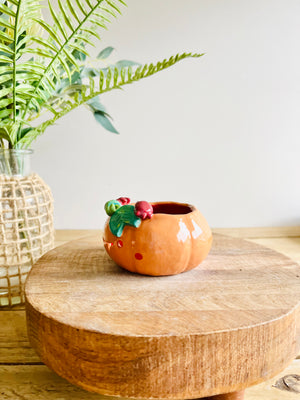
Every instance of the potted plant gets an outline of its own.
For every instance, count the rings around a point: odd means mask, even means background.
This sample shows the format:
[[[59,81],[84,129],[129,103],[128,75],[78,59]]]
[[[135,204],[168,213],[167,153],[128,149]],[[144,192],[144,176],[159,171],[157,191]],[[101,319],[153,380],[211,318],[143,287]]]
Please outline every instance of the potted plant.
[[[203,54],[181,53],[155,64],[151,63],[143,65],[123,60],[100,67],[86,65],[89,58],[89,47],[100,38],[99,34],[120,12],[120,7],[126,3],[122,0],[48,0],[48,6],[52,19],[51,24],[44,20],[41,13],[42,5],[40,0],[1,0],[0,5],[0,250],[0,305],[12,304],[23,301],[22,284],[32,263],[53,245],[52,195],[49,189],[36,174],[30,174],[29,161],[31,143],[51,125],[69,112],[85,103],[93,113],[97,121],[110,131],[117,132],[111,123],[110,117],[100,100],[99,95],[150,76],[188,57],[199,57]],[[107,60],[113,50],[110,46],[98,53],[98,60]],[[9,287],[16,289],[11,295]],[[26,258],[24,269],[21,262]]]

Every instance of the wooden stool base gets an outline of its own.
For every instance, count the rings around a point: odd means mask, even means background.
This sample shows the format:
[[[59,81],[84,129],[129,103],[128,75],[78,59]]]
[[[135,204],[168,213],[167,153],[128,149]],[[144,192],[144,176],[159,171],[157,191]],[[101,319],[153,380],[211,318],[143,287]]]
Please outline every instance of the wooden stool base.
[[[238,392],[229,393],[225,394],[222,394],[210,397],[206,397],[199,400],[243,400],[245,391],[240,391]]]
[[[144,399],[163,399],[198,398],[222,392],[227,394],[208,397],[209,400],[243,400],[243,392],[230,393],[268,379],[283,369],[297,355],[300,323],[300,267],[287,257],[253,243],[215,234],[211,253],[200,266],[188,272],[173,276],[153,277],[138,275],[119,268],[104,252],[100,235],[95,235],[65,244],[44,255],[32,269],[26,283],[26,305],[28,332],[30,342],[46,365],[70,382],[90,391],[109,396]]]

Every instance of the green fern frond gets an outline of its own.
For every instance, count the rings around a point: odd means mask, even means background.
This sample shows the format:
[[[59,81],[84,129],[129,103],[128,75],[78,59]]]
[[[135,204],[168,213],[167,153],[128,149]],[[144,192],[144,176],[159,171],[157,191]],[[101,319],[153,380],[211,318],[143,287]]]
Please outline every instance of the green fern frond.
[[[21,129],[22,122],[31,117],[33,111],[38,113],[44,105],[48,110],[47,101],[54,93],[61,80],[67,76],[68,80],[72,83],[72,77],[80,68],[79,61],[74,56],[74,50],[89,57],[86,46],[94,43],[89,39],[93,37],[100,38],[94,27],[106,28],[106,14],[111,9],[116,10],[116,3],[124,4],[121,0],[113,3],[102,0],[70,0],[64,1],[60,0],[48,2],[48,6],[53,20],[53,24],[49,24],[41,18],[41,5],[39,0],[11,0],[0,3],[0,106],[1,124],[10,124],[10,119]],[[38,35],[29,33],[33,26],[37,26],[48,35],[45,39]],[[25,60],[29,54],[34,56],[29,62]],[[105,4],[105,11],[101,11],[100,5]],[[22,86],[25,81],[31,87],[29,88]],[[11,88],[11,94],[4,89],[9,87]],[[15,144],[12,138],[11,145]]]
[[[42,87],[46,91],[44,85],[46,81],[55,77],[58,82],[63,76],[63,74],[57,75],[56,70],[59,64],[71,83],[73,71],[79,71],[79,64],[73,55],[74,48],[88,56],[85,46],[94,44],[90,39],[91,36],[98,36],[94,29],[95,25],[101,28],[106,28],[105,21],[107,21],[106,14],[111,13],[115,14],[116,9],[120,13],[117,3],[123,4],[123,1],[119,0],[114,2],[105,0],[69,0],[65,2],[58,0],[57,9],[52,5],[53,1],[48,0],[48,5],[53,21],[54,28],[49,24],[40,18],[33,19],[37,23],[48,33],[49,37],[43,42],[36,40],[40,54],[49,54],[50,61],[46,67],[42,75],[36,84],[36,89],[32,94],[32,98],[36,92],[38,87]],[[31,98],[23,114],[24,119],[30,107]],[[53,52],[51,60],[49,51]]]
[[[106,92],[120,88],[123,86],[148,77],[158,72],[168,68],[180,61],[187,58],[199,58],[205,54],[191,53],[181,53],[183,54],[178,54],[155,64],[147,64],[139,66],[134,69],[131,67],[124,67],[120,69],[116,67],[107,69],[105,73],[100,69],[99,74],[98,83],[91,79],[89,85],[82,85],[76,89],[80,89],[80,95],[76,97],[69,97],[66,103],[61,103],[53,104],[54,117],[44,122],[34,129],[30,131],[18,142],[18,146],[28,148],[34,140],[46,130],[50,126],[54,124],[57,120],[65,115],[70,111],[88,102],[92,99]]]
[[[1,30],[0,31],[0,52],[1,50],[0,61],[1,65],[0,72],[1,73],[0,80],[1,87],[0,94],[0,108],[1,122],[9,124],[11,119],[16,125],[21,122],[19,118],[20,111],[27,103],[31,97],[31,92],[35,90],[33,84],[31,87],[32,80],[26,79],[26,86],[22,81],[28,77],[27,63],[21,67],[18,61],[24,53],[24,49],[28,44],[31,38],[25,35],[26,30],[29,31],[32,27],[34,23],[33,18],[38,14],[41,7],[35,0],[11,0],[0,4],[0,10],[1,14],[0,23]],[[32,70],[32,66],[30,66],[30,73]],[[10,93],[7,91],[9,87]]]
[[[83,63],[89,55],[88,46],[93,46],[95,37],[99,41],[101,29],[107,29],[108,24],[121,13],[120,6],[126,5],[123,0],[48,0],[48,6],[52,19],[51,23],[44,22],[41,12],[41,0],[0,0],[0,146],[3,146],[3,139],[8,141],[10,147],[28,147],[45,129],[70,111],[106,92],[145,78],[169,67],[186,57],[199,57],[203,54],[184,53],[154,64],[139,65],[135,63],[123,60],[109,67],[96,70],[94,67],[88,67]],[[94,112],[96,119],[109,130],[117,132],[107,119],[108,114],[102,110],[100,102]],[[35,127],[30,124],[44,112],[51,112],[53,117]],[[101,60],[105,60],[114,48],[106,48],[97,56]],[[88,77],[88,83],[84,82]]]

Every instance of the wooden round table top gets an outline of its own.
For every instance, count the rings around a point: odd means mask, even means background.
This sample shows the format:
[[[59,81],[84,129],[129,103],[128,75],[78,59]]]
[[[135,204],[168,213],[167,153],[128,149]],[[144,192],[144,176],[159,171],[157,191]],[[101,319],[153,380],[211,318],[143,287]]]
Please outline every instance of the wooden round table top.
[[[300,324],[299,304],[300,296],[300,267],[285,256],[264,247],[242,240],[215,234],[211,253],[203,263],[193,270],[175,276],[153,277],[138,275],[123,270],[108,258],[101,243],[101,234],[71,242],[55,249],[43,256],[33,268],[26,283],[26,307],[29,339],[43,361],[61,376],[86,389],[103,394],[135,398],[165,398],[172,399],[197,398],[236,391],[274,376],[292,360],[299,348]]]

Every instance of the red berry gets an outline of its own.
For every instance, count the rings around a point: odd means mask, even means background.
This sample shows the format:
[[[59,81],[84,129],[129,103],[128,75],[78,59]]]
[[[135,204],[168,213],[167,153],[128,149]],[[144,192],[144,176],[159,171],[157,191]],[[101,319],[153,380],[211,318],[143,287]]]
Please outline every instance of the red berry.
[[[116,200],[120,202],[122,206],[130,203],[130,198],[126,197],[121,197]]]
[[[135,205],[135,215],[141,218],[142,219],[151,218],[153,214],[153,209],[152,205],[145,201],[138,201]]]

